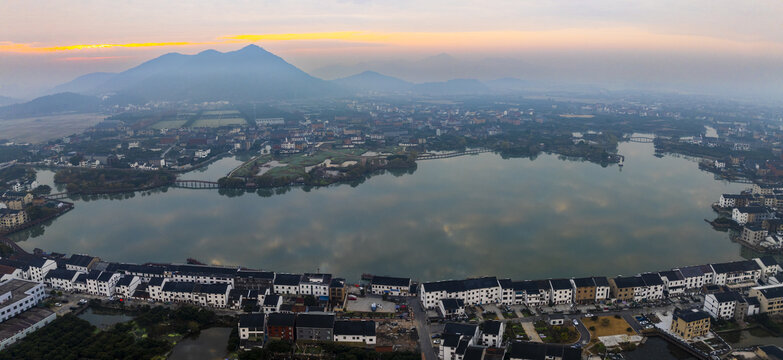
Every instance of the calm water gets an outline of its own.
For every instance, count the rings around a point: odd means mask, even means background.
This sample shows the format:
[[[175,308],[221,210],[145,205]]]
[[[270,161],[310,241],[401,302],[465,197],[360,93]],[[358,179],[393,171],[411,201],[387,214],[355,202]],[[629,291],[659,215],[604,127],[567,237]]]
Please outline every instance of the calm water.
[[[78,317],[85,320],[89,322],[93,325],[101,329],[107,329],[115,324],[130,321],[134,318],[131,316],[120,313],[105,312],[95,313],[92,308],[89,308],[82,313]]]
[[[697,359],[683,350],[673,345],[658,337],[649,337],[644,344],[640,345],[636,350],[623,353],[625,359],[630,360],[686,360]]]
[[[343,185],[306,191],[296,188],[284,194],[265,197],[252,193],[234,197],[222,196],[215,190],[169,189],[165,192],[139,193],[121,200],[77,200],[75,209],[46,227],[15,236],[24,248],[70,253],[89,253],[113,261],[142,262],[183,262],[190,257],[209,263],[238,265],[291,272],[314,271],[318,269],[356,280],[363,273],[409,275],[421,281],[479,275],[495,275],[526,279],[566,276],[629,274],[686,265],[739,259],[741,247],[729,241],[727,234],[712,230],[704,220],[716,217],[709,207],[723,192],[740,192],[746,185],[715,181],[711,174],[698,170],[696,162],[677,157],[654,158],[652,144],[622,143],[619,152],[626,156],[625,167],[602,167],[595,164],[562,160],[555,156],[505,160],[493,154],[423,161],[412,175],[397,176],[389,174],[375,176],[356,187]],[[236,159],[227,158],[180,178],[215,180],[239,164]],[[43,172],[39,178],[45,179],[52,174]]]
[[[193,359],[216,360],[225,359],[228,352],[227,347],[228,340],[231,330],[230,328],[212,328],[201,331],[198,337],[194,339],[185,339],[178,343],[173,349],[169,360],[184,360]]]
[[[733,347],[736,348],[743,348],[760,345],[774,345],[783,347],[783,338],[775,336],[764,328],[752,328],[754,329],[737,331],[726,333],[722,333],[721,337]]]

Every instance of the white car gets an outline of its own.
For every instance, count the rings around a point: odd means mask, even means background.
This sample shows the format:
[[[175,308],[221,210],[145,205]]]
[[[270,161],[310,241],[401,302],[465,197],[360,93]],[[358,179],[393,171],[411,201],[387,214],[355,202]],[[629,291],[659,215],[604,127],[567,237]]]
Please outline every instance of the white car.
[[[574,326],[578,326],[579,324],[579,322],[575,319],[573,320],[572,321],[574,325]]]

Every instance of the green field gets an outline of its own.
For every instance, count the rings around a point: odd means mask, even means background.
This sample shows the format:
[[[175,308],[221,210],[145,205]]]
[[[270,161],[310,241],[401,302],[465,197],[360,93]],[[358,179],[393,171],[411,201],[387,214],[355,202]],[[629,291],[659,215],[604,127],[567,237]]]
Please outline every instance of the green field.
[[[239,115],[239,111],[235,110],[217,110],[213,111],[204,111],[201,115],[205,117],[214,116],[220,116],[235,115]]]
[[[324,160],[329,159],[334,163],[341,163],[345,161],[352,160],[359,161],[359,155],[367,150],[360,148],[354,148],[352,149],[338,149],[326,151],[320,151],[310,157],[303,154],[295,154],[284,157],[278,160],[281,163],[289,165],[284,167],[275,167],[266,172],[264,176],[280,177],[287,176],[300,176],[305,174],[305,167],[321,164]],[[249,162],[243,165],[242,169],[239,170],[233,175],[238,176],[254,176],[251,171],[254,164],[262,165],[273,159],[270,155],[260,156],[255,162]]]
[[[228,118],[202,118],[195,121],[191,127],[217,127],[235,125],[246,125],[247,123],[244,118],[234,117]]]
[[[182,127],[186,122],[186,120],[164,120],[156,123],[150,126],[151,129],[173,129]]]

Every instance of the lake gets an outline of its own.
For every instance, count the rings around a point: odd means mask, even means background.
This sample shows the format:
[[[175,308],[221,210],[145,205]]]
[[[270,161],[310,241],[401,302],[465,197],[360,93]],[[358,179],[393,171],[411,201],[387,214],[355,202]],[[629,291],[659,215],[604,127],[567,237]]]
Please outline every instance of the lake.
[[[188,338],[181,341],[173,348],[169,360],[186,360],[191,359],[220,360],[225,359],[228,354],[227,347],[228,339],[232,328],[211,328],[201,331],[197,338]]]
[[[93,325],[103,330],[107,329],[118,323],[127,322],[133,320],[133,317],[125,314],[121,312],[104,310],[104,311],[95,312],[93,308],[90,307],[82,313],[78,315],[78,317],[89,322]]]
[[[704,220],[717,217],[709,207],[723,193],[737,193],[748,186],[715,180],[712,174],[699,170],[695,161],[675,156],[655,157],[652,144],[621,143],[618,152],[625,156],[625,167],[610,166],[605,168],[593,163],[563,160],[554,155],[542,155],[535,159],[505,159],[490,153],[446,159],[421,161],[414,174],[374,176],[358,186],[338,185],[306,191],[300,188],[268,197],[251,193],[232,197],[220,195],[217,190],[170,189],[108,198],[75,201],[75,209],[44,227],[13,235],[23,248],[69,253],[89,253],[110,261],[137,262],[182,262],[191,257],[206,263],[236,265],[286,272],[328,272],[357,281],[362,273],[410,276],[421,281],[487,275],[527,279],[571,276],[632,274],[680,266],[740,259],[740,246],[730,241],[727,233],[714,231]],[[241,162],[227,157],[195,172],[181,175],[181,179],[217,180]],[[39,171],[39,182],[51,181],[51,171]]]

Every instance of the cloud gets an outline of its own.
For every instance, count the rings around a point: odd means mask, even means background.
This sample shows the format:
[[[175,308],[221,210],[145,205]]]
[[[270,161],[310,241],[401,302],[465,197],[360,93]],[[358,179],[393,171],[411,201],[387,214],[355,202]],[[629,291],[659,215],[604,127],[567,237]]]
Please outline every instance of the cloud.
[[[86,44],[70,45],[48,46],[38,46],[33,43],[24,43],[0,42],[0,52],[23,53],[46,53],[79,50],[104,49],[113,48],[137,48],[164,47],[194,45],[202,45],[210,43],[180,42],[157,42],[135,43],[111,44]]]

